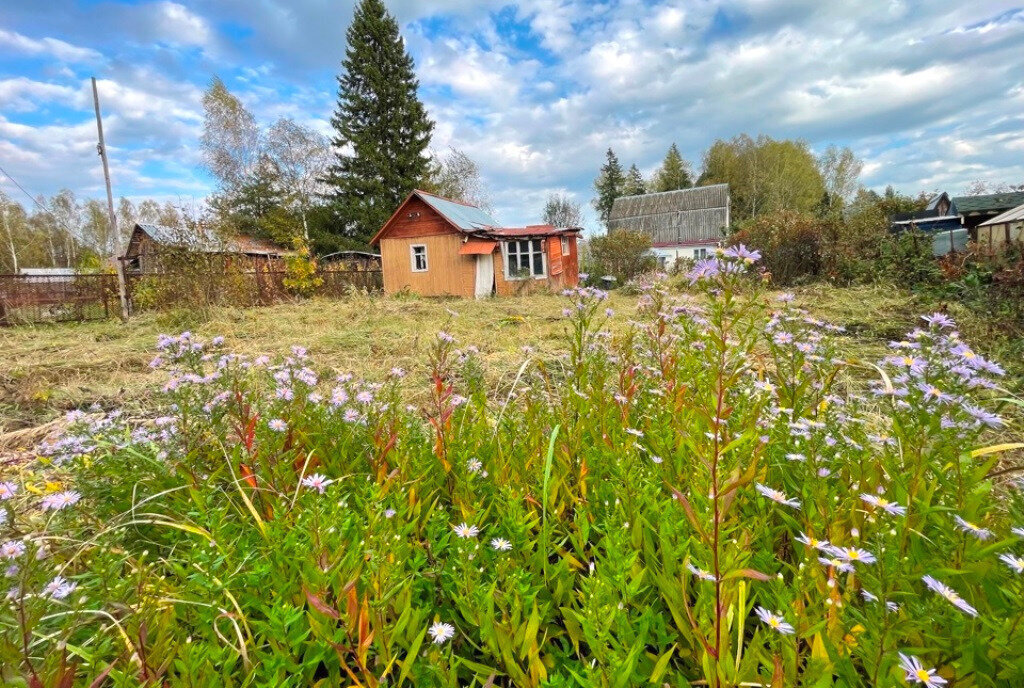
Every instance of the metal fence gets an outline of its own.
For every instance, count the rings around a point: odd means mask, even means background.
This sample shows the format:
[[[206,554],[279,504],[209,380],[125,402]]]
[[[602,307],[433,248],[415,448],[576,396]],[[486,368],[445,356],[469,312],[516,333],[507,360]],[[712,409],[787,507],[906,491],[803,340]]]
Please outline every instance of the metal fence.
[[[0,326],[69,321],[99,320],[117,316],[120,310],[116,276],[111,273],[67,276],[0,275]],[[257,306],[278,303],[292,299],[293,295],[284,283],[287,274],[283,271],[250,271],[212,274],[197,274],[159,273],[125,276],[131,312],[149,309],[212,305]],[[361,270],[319,270],[322,284],[315,289],[315,294],[330,297],[343,297],[352,289],[378,291],[382,289],[382,274],[379,269]]]
[[[116,276],[111,274],[82,274],[78,275],[0,275],[0,326],[35,323],[93,320],[109,318],[119,312]]]

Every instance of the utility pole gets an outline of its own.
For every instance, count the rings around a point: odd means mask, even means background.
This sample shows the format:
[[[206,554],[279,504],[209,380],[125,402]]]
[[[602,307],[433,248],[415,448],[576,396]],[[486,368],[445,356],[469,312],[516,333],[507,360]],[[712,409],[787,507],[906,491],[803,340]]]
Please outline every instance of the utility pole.
[[[97,150],[102,160],[108,205],[108,215],[111,230],[114,236],[115,250],[117,254],[116,263],[116,269],[122,320],[127,320],[129,314],[126,285],[123,261],[120,259],[123,253],[121,235],[118,227],[114,208],[108,161],[105,145],[97,86],[96,77],[91,79],[98,133],[98,141]]]

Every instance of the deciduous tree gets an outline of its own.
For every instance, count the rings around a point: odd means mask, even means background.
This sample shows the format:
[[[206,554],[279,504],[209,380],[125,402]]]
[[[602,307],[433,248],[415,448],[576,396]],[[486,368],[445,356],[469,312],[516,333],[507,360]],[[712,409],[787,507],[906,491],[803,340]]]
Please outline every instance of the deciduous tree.
[[[560,194],[551,194],[546,201],[542,215],[544,223],[557,227],[582,227],[583,220],[582,211],[580,204],[572,200],[568,196]]]

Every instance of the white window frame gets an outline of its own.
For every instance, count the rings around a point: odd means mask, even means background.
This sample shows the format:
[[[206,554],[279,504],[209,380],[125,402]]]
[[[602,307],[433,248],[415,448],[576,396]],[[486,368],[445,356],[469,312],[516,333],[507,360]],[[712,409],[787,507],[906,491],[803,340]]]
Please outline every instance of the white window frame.
[[[526,239],[506,240],[502,242],[503,271],[506,281],[519,281],[531,279],[546,279],[548,275],[548,265],[545,241],[541,239]],[[512,275],[509,271],[509,262],[510,248],[515,244],[517,259],[520,255],[517,244],[524,241],[529,243],[529,255],[530,275]],[[539,252],[542,259],[542,274],[534,274],[534,255]]]
[[[705,247],[701,247],[693,249],[693,256],[695,260],[702,260],[707,258],[710,254],[709,250]]]
[[[569,241],[568,237],[560,237],[561,247],[561,252],[563,256],[567,256],[570,252]]]
[[[410,247],[410,254],[411,268],[412,272],[418,273],[427,272],[429,267],[427,252],[427,246],[424,244],[412,244]],[[423,269],[417,268],[417,254],[415,249],[422,248]]]

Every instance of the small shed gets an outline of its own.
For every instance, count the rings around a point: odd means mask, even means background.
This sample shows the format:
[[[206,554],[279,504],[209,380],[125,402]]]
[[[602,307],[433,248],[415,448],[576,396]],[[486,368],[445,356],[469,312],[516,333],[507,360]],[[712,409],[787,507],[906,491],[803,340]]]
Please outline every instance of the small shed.
[[[537,289],[559,289],[577,286],[579,278],[577,239],[582,229],[575,227],[560,228],[541,224],[522,227],[502,227],[494,218],[478,207],[414,189],[373,238],[371,244],[380,248],[385,293],[390,294],[406,290],[425,295],[475,297],[516,294]]]
[[[219,258],[225,268],[229,266],[244,271],[270,271],[283,269],[283,258],[292,252],[269,240],[243,235],[221,237],[206,229],[194,230],[170,227],[162,225],[140,223],[135,225],[125,253],[121,258],[126,274],[152,274],[166,271],[171,257],[192,254],[198,254]]]
[[[1024,242],[1024,202],[1022,204],[978,225],[977,230],[977,244],[980,249],[990,254],[998,253],[1003,250],[1012,242]]]
[[[681,258],[696,259],[707,257],[723,240],[730,222],[730,200],[728,183],[655,193],[619,197],[614,202],[608,222],[608,231],[625,230],[642,232],[650,237],[652,250],[662,268],[671,267]]]

